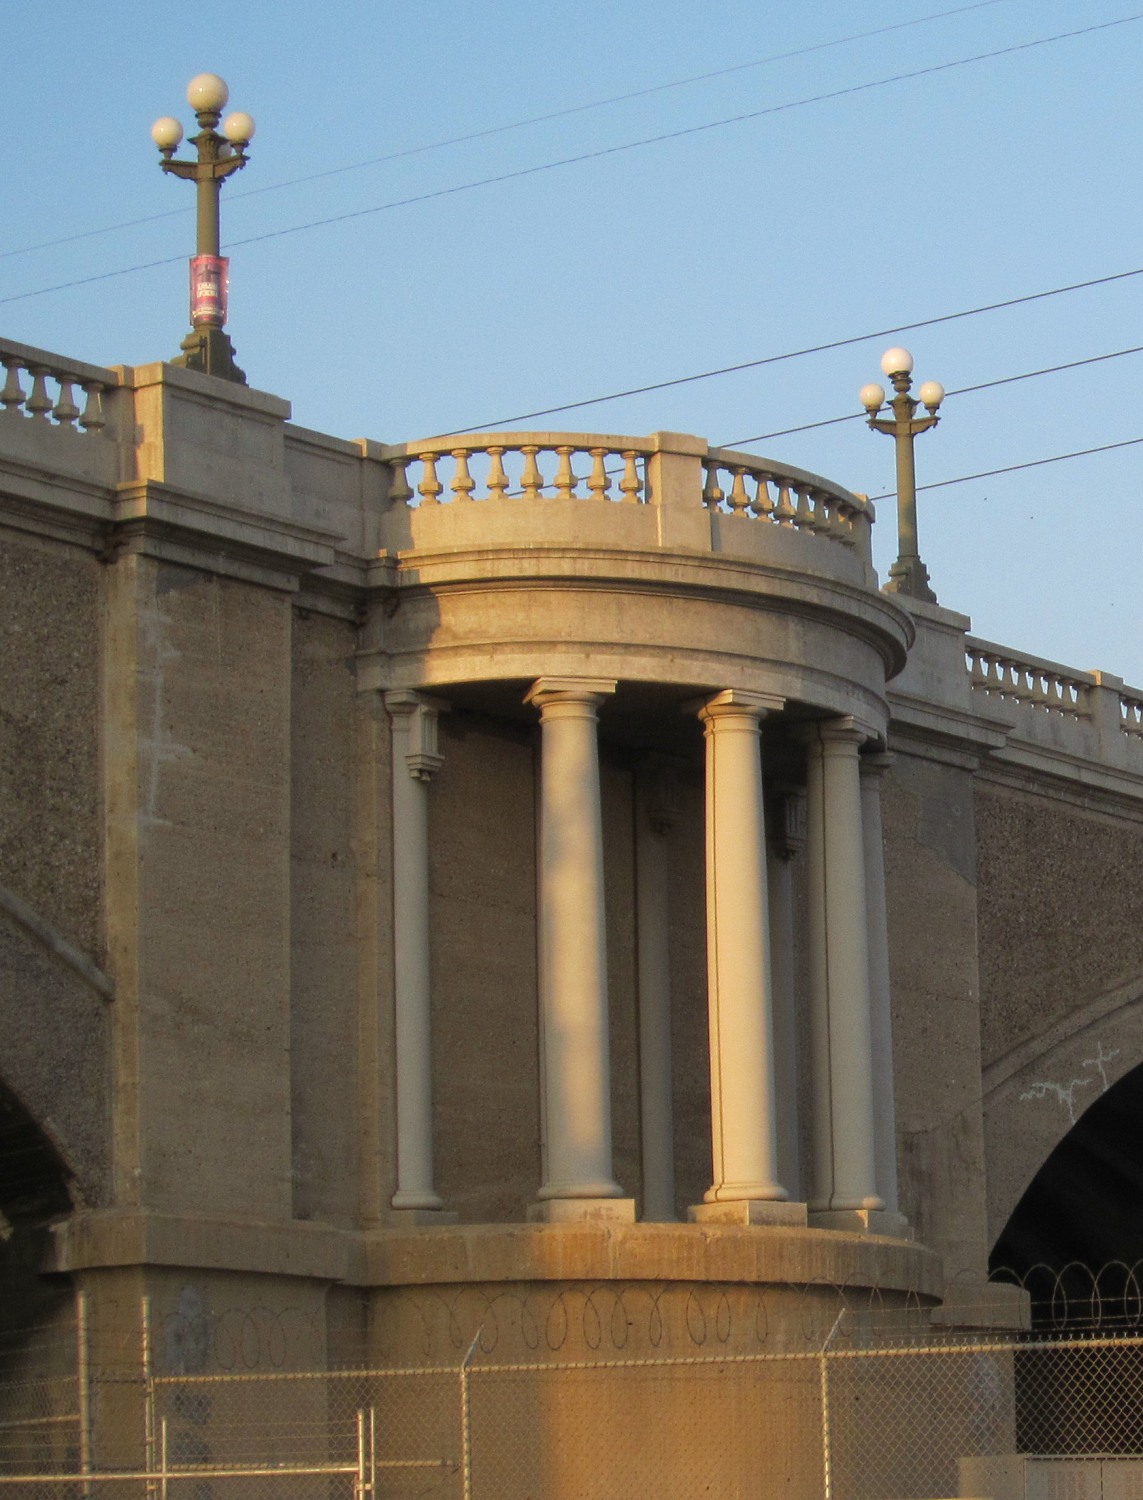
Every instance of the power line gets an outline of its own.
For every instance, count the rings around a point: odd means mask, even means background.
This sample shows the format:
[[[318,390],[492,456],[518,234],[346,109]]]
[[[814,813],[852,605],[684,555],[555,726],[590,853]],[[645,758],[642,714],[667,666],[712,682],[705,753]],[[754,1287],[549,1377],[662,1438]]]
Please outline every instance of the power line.
[[[1143,271],[1141,267],[1124,272],[1112,274],[935,317],[893,326],[691,375],[679,377],[493,421],[454,429],[456,435],[472,432],[509,429],[522,421],[599,404],[787,361],[966,318],[1139,276]]]
[[[373,207],[355,210],[231,242],[236,247],[360,218],[396,207],[401,207],[622,153],[649,145],[659,144],[807,106],[951,70],[1141,20],[1141,12],[1113,20],[921,68],[795,100],[571,156]]]
[[[985,478],[1033,468],[1081,457],[1143,444],[1143,436],[1132,439],[1118,441],[1082,450],[1077,450],[1045,458],[1027,461],[991,470],[916,486],[917,491],[947,487]],[[896,491],[888,491],[870,498],[877,501],[894,497]]]
[[[439,150],[602,108],[806,55],[1002,3],[1009,0],[975,0],[971,4],[807,46],[787,52],[745,62],[621,94],[419,145],[345,165],[228,194],[231,202]],[[188,208],[170,210],[34,244],[0,252],[1,260],[171,218],[188,216],[194,210]]]
[[[1045,375],[1074,369],[1143,352],[1143,344],[1116,351],[1089,357],[947,391],[946,398],[967,394],[1015,383]],[[821,420],[716,445],[722,448],[737,449],[745,445],[865,418],[864,412],[852,412],[834,418]]]
[[[539,164],[404,198],[230,241],[227,248],[236,248],[361,218],[559,169],[694,135],[810,105],[932,75],[1142,20],[1142,12],[1105,22],[918,69],[792,101]],[[173,262],[177,257],[116,270],[1,298],[0,304],[33,298],[97,281]],[[527,416],[542,415],[616,398],[612,396],[554,407]],[[642,389],[656,389],[685,381],[672,381]],[[496,425],[528,418],[501,419]],[[640,394],[636,391],[619,394]]]

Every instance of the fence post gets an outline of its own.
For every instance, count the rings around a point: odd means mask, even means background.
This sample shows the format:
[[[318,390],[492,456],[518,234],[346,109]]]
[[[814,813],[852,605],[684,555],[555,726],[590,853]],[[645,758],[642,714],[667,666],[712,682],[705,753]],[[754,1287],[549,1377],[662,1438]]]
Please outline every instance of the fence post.
[[[844,1316],[844,1307],[838,1314],[830,1331],[823,1343],[819,1357],[819,1372],[822,1419],[823,1493],[824,1500],[832,1500],[832,1464],[831,1431],[828,1379],[828,1353],[830,1345]]]
[[[141,1298],[141,1360],[144,1391],[144,1468],[147,1475],[145,1491],[150,1500],[156,1496],[156,1485],[153,1476],[156,1469],[156,1452],[155,1397],[152,1362],[151,1333],[151,1301],[149,1295]]]
[[[364,1408],[359,1408],[356,1415],[357,1439],[357,1470],[354,1481],[354,1488],[355,1500],[363,1500],[367,1485],[366,1476],[365,1433],[365,1412]]]
[[[462,1469],[462,1500],[471,1500],[472,1489],[471,1436],[469,1382],[469,1367],[480,1337],[483,1325],[481,1325],[474,1336],[460,1370]]]
[[[81,1290],[76,1296],[76,1352],[77,1374],[77,1405],[80,1471],[83,1478],[82,1493],[84,1500],[90,1500],[92,1489],[91,1475],[92,1469],[91,1419],[90,1402],[90,1343],[88,1294]]]

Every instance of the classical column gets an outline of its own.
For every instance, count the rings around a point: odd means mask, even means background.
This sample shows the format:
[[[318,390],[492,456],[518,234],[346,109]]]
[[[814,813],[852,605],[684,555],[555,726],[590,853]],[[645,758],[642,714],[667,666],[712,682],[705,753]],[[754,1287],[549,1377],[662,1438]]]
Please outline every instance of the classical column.
[[[542,1021],[545,1131],[545,1175],[532,1216],[552,1220],[599,1217],[634,1218],[634,1206],[612,1178],[606,949],[602,833],[597,734],[597,706],[616,689],[614,680],[539,678],[526,698],[541,711],[541,758],[539,965]]]
[[[797,1197],[802,1197],[799,1141],[797,1011],[795,984],[795,902],[793,886],[793,863],[805,844],[805,800],[800,788],[786,788],[769,800],[769,834],[767,844],[767,875],[769,894],[776,1117],[776,1143],[779,1180]]]
[[[848,1216],[832,1222],[860,1227],[868,1222],[868,1214],[885,1207],[876,1186],[869,968],[864,847],[859,770],[859,748],[868,736],[851,718],[844,718],[816,724],[807,736],[807,855],[813,1085],[813,1146],[814,1194],[809,1207],[820,1223],[828,1223],[830,1214]]]
[[[650,757],[637,770],[635,788],[635,846],[640,1101],[643,1219],[650,1221],[675,1221],[670,963],[669,958],[668,835],[676,820],[675,791],[671,768],[659,758]]]
[[[899,1214],[898,1202],[893,1052],[884,855],[881,808],[881,782],[893,759],[888,753],[866,753],[859,758],[866,881],[867,921],[871,1002],[871,1053],[874,1084],[874,1141],[877,1189],[884,1201],[887,1213]]]
[[[713,1182],[701,1205],[689,1210],[694,1219],[727,1219],[738,1222],[805,1222],[805,1206],[783,1204],[786,1194],[777,1177],[766,842],[760,747],[760,722],[766,711],[783,706],[781,699],[728,689],[704,703],[698,714],[706,729],[706,892]]]
[[[391,691],[383,695],[392,723],[393,879],[397,1128],[397,1186],[391,1202],[393,1209],[438,1214],[444,1207],[433,1186],[431,1044],[431,1016],[428,845],[428,783],[443,761],[437,750],[437,719],[443,703],[412,691]]]

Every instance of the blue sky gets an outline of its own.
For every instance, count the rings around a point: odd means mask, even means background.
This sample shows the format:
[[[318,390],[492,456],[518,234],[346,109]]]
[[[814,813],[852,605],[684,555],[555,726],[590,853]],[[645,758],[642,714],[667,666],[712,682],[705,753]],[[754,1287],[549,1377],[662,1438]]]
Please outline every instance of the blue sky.
[[[1001,0],[952,13],[952,0],[885,0],[884,4],[562,0],[276,3],[259,0],[207,19],[120,0],[111,7],[68,6],[52,25],[25,6],[4,16],[9,135],[0,246],[0,334],[81,359],[131,365],[174,354],[187,325],[185,260],[193,246],[192,190],[160,173],[148,127],[162,113],[191,122],[184,85],[200,69],[219,71],[258,124],[249,167],[224,187],[224,238],[231,255],[231,334],[252,384],[291,399],[296,421],[343,436],[404,441],[830,342],[1143,267],[1139,181],[1143,15],[1129,0]],[[921,493],[921,550],[942,603],[971,615],[976,634],[1074,666],[1103,668],[1143,686],[1143,635],[1137,571],[1143,444]],[[919,375],[955,389],[1143,345],[1143,275],[1008,308],[519,424],[626,434],[673,428],[727,444],[852,412],[886,345],[906,343]],[[917,441],[921,484],[1143,437],[1143,353],[947,400],[940,428]],[[747,445],[875,496],[892,489],[892,445],[855,421]],[[894,554],[892,502],[881,504],[877,560],[883,572]],[[690,134],[614,152],[608,148],[703,126]],[[49,289],[170,258],[174,263]]]

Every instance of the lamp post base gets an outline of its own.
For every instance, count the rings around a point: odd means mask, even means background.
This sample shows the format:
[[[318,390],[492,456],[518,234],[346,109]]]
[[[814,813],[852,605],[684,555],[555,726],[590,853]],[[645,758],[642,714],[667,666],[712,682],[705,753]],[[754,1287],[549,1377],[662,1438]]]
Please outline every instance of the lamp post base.
[[[194,329],[183,339],[181,346],[182,353],[170,362],[177,366],[195,370],[238,383],[246,384],[246,374],[235,364],[234,349],[229,337],[222,329],[212,325],[205,325]]]
[[[888,580],[884,586],[884,591],[901,594],[933,604],[938,602],[937,597],[930,585],[927,569],[919,557],[900,558],[890,566]]]

